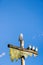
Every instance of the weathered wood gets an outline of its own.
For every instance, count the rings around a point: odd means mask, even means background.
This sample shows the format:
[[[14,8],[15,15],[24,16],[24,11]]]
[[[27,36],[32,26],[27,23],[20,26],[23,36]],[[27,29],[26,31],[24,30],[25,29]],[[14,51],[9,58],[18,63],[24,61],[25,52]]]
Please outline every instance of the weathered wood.
[[[33,53],[33,54],[38,55],[38,53],[36,51],[32,50],[19,47],[11,45],[12,44],[8,44],[8,47],[11,48],[16,49],[22,51]]]

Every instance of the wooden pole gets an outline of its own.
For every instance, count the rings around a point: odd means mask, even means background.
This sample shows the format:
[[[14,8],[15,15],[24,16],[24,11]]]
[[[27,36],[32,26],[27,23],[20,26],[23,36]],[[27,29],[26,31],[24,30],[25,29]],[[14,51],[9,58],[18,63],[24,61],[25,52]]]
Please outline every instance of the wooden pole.
[[[25,65],[25,57],[23,55],[21,58],[21,65]],[[24,48],[24,40],[20,40],[20,47],[23,48]]]

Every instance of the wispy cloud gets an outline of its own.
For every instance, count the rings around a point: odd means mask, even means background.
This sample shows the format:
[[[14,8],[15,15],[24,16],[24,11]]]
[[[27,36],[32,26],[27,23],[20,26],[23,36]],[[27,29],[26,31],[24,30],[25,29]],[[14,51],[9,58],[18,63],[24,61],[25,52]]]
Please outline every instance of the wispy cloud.
[[[35,39],[39,37],[43,36],[43,33],[39,33],[41,34],[35,35],[31,38],[34,39]]]
[[[5,56],[6,53],[4,51],[1,55],[0,53],[0,58],[4,56]]]

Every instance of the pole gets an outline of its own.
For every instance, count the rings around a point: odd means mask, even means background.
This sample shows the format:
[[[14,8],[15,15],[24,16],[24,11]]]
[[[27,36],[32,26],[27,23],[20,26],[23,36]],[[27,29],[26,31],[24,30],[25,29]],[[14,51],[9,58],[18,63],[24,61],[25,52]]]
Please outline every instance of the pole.
[[[25,57],[23,55],[21,58],[21,65],[25,65]],[[24,48],[24,40],[20,40],[20,47],[23,48]]]

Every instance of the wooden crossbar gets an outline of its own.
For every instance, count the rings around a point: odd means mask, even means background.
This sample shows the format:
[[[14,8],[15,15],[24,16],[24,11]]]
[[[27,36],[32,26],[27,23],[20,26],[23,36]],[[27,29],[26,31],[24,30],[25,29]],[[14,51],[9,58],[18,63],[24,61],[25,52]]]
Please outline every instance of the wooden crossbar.
[[[8,44],[8,47],[11,48],[16,49],[21,51],[33,53],[33,54],[38,55],[38,52],[34,51],[34,50],[22,48],[15,46],[14,46],[10,44]]]

